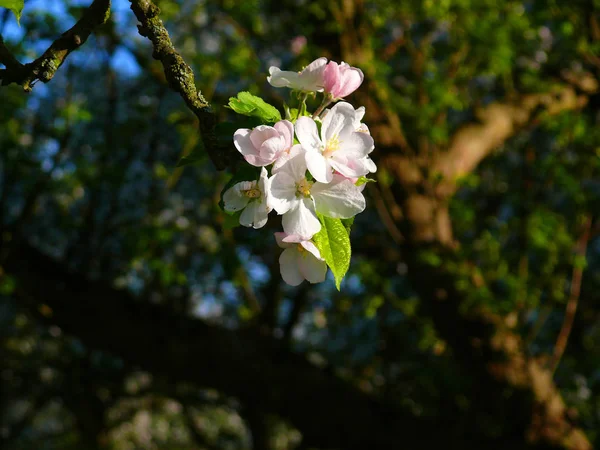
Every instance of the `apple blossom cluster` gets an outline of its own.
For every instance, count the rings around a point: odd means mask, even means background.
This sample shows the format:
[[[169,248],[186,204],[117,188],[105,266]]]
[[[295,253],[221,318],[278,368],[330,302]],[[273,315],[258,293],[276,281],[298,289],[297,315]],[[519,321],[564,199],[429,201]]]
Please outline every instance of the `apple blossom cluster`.
[[[239,178],[226,187],[222,196],[222,208],[229,214],[239,216],[239,223],[245,227],[262,228],[273,210],[282,217],[283,232],[275,233],[277,244],[284,249],[279,259],[282,278],[288,285],[297,286],[305,280],[313,284],[324,281],[328,265],[332,270],[338,286],[348,267],[350,258],[349,226],[353,217],[364,210],[366,205],[363,191],[367,175],[376,171],[376,166],[369,156],[375,146],[367,126],[362,122],[365,107],[355,109],[350,103],[339,101],[356,90],[364,80],[362,71],[343,62],[339,64],[319,57],[300,72],[284,71],[271,66],[267,80],[272,86],[292,89],[292,99],[297,102],[297,108],[284,107],[286,114],[284,120],[276,109],[259,98],[245,92],[230,100],[230,107],[238,113],[259,118],[263,123],[251,128],[239,128],[233,135],[234,145],[249,165],[257,168],[254,177]],[[313,114],[307,111],[306,102],[309,96],[315,97],[322,92],[322,101]]]

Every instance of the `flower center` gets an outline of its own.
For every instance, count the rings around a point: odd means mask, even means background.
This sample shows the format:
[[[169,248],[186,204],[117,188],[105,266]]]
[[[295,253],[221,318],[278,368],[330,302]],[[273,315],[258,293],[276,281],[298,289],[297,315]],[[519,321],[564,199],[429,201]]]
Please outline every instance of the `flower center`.
[[[258,189],[256,181],[254,181],[245,186],[244,185],[245,189],[241,188],[241,193],[245,196],[251,199],[254,199],[259,198],[262,196],[262,192]]]
[[[296,182],[297,194],[299,196],[309,197],[310,195],[310,190],[312,186],[313,183],[304,178],[297,183]]]
[[[326,157],[330,157],[335,151],[339,150],[340,146],[340,142],[339,137],[336,135],[328,140],[327,141],[325,147],[323,151],[323,156]]]
[[[297,245],[297,249],[301,254],[305,254],[303,253],[306,252],[306,251],[303,246],[299,243]]]

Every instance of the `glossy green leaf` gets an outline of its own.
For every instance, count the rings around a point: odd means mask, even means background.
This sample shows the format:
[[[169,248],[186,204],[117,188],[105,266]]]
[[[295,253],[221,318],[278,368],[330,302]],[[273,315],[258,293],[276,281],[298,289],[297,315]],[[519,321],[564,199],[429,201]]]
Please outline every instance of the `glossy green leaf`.
[[[321,230],[312,239],[319,250],[321,255],[331,270],[334,276],[337,289],[340,290],[340,285],[349,267],[351,255],[351,248],[349,234],[341,219],[335,219],[323,216],[318,214],[322,226]]]
[[[230,97],[228,106],[238,114],[259,118],[264,123],[271,124],[281,120],[281,114],[275,107],[267,103],[261,98],[253,95],[248,92],[245,91],[238,93],[237,97]]]

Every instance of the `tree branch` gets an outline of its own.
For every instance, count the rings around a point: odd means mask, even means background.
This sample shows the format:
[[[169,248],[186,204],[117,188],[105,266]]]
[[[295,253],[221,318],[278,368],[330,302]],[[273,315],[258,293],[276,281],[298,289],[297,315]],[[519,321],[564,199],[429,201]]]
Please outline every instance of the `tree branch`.
[[[564,320],[555,345],[554,350],[550,364],[551,372],[555,371],[559,363],[566,348],[570,333],[574,322],[578,301],[580,296],[584,267],[578,259],[576,259],[573,269],[571,283],[570,295],[566,307]],[[585,221],[583,232],[578,241],[576,251],[576,258],[581,258],[585,258],[587,248],[591,235],[591,229],[592,219],[588,216]]]
[[[38,58],[30,63],[22,64],[9,52],[0,36],[0,62],[5,65],[7,69],[0,69],[0,80],[2,86],[14,83],[21,85],[26,92],[31,92],[36,79],[46,83],[52,79],[59,68],[64,62],[69,54],[81,46],[95,29],[106,22],[110,15],[111,0],[94,0],[84,13],[80,20],[70,29],[64,33]]]
[[[222,170],[232,164],[232,152],[228,151],[229,147],[219,146],[214,132],[216,118],[208,102],[196,87],[193,71],[174,47],[168,32],[159,16],[161,10],[150,0],[130,0],[130,6],[140,24],[138,28],[140,35],[146,37],[153,43],[153,58],[159,60],[163,67],[166,79],[171,89],[179,93],[189,109],[195,114],[198,120],[204,146],[217,170]]]
[[[579,95],[575,88],[569,85],[557,88],[554,92],[524,95],[519,101],[511,103],[494,103],[476,111],[476,116],[479,122],[467,125],[458,130],[454,135],[447,151],[440,154],[432,163],[432,173],[441,177],[442,180],[437,187],[438,194],[447,197],[455,192],[457,188],[457,180],[472,172],[482,160],[533,119],[536,112],[541,107],[547,115],[555,115],[567,110],[579,109],[587,103],[587,95]],[[598,89],[597,82],[593,87],[593,92]]]

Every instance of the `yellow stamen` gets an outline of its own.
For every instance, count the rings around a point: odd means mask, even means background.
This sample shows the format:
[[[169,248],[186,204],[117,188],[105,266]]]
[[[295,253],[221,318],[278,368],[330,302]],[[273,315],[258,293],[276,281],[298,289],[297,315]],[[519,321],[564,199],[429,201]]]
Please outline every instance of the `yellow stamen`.
[[[336,135],[327,141],[325,147],[323,151],[323,156],[326,157],[330,157],[335,151],[339,150],[341,144],[338,136]]]
[[[310,190],[312,186],[313,183],[303,178],[303,179],[299,181],[296,185],[297,189],[297,194],[301,195],[305,197],[309,197],[310,195]]]
[[[302,245],[301,244],[297,244],[297,248],[298,252],[300,252],[302,254],[306,251]]]
[[[257,188],[251,188],[247,190],[242,190],[243,195],[247,196],[246,197],[254,199],[255,198],[260,198],[262,194],[260,190]]]

